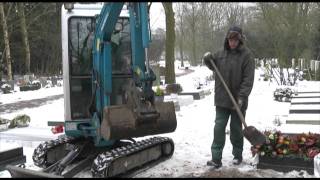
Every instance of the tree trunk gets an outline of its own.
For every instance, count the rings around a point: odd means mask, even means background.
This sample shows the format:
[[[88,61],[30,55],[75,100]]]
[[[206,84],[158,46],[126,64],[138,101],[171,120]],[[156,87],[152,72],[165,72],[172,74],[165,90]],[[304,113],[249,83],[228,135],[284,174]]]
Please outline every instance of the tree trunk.
[[[180,40],[180,46],[179,44],[180,48],[180,53],[181,63],[181,67],[184,67],[184,61],[183,48],[182,42],[184,41]],[[182,36],[181,35],[181,37],[182,37]]]
[[[195,20],[196,22],[195,11],[196,11],[193,3],[192,6],[192,27],[191,25],[192,31],[192,36],[191,34],[192,38],[192,61],[191,61],[193,66],[197,65],[197,61],[196,48],[197,45],[195,37],[196,35],[196,29],[195,24],[196,24]]]
[[[21,33],[24,47],[25,51],[25,70],[27,74],[30,73],[30,49],[29,45],[28,34],[26,26],[26,22],[24,10],[24,3],[18,3],[18,10],[20,21]]]
[[[12,80],[12,71],[11,62],[10,47],[9,36],[8,31],[7,24],[4,12],[4,4],[2,3],[0,3],[0,13],[2,24],[4,37],[5,51],[7,63],[7,72],[8,80]]]
[[[183,50],[183,40],[184,36],[183,17],[184,13],[183,12],[183,6],[185,6],[181,3],[179,3],[178,6],[178,16],[177,16],[179,19],[179,25],[178,32],[180,29],[179,35],[181,36],[176,40],[178,40],[178,44],[179,50],[180,55],[181,67],[184,67]]]
[[[175,58],[174,54],[175,42],[175,23],[174,14],[172,6],[172,5],[171,1],[170,3],[162,3],[165,11],[166,21],[166,33],[165,52],[166,64],[165,77],[165,83],[167,84],[171,84],[175,83],[175,71],[174,62]]]

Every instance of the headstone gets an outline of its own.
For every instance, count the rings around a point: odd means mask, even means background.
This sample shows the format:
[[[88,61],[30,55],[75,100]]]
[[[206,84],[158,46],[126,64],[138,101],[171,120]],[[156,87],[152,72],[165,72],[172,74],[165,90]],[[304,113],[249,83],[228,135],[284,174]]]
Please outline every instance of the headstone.
[[[315,60],[310,60],[310,68],[313,73],[315,70]]]
[[[57,78],[54,76],[51,78],[52,84],[53,87],[57,85]]]
[[[180,84],[174,84],[176,83],[172,84],[168,84],[166,87],[166,93],[170,94],[173,93],[177,94],[182,92],[182,88]]]
[[[11,80],[7,82],[10,86],[10,87],[13,92],[14,88],[15,80]]]
[[[260,61],[260,66],[263,67],[264,67],[264,62],[262,58]]]
[[[26,83],[31,82],[32,82],[33,74],[31,75],[24,75],[23,78]]]
[[[294,69],[296,65],[296,62],[294,58],[292,58],[292,68]]]
[[[315,78],[316,80],[320,80],[320,61],[316,61],[315,64]]]
[[[305,69],[305,59],[301,58],[299,58],[299,70],[301,70]]]
[[[43,77],[40,77],[39,80],[41,84],[42,87],[45,87],[47,84],[47,78]]]

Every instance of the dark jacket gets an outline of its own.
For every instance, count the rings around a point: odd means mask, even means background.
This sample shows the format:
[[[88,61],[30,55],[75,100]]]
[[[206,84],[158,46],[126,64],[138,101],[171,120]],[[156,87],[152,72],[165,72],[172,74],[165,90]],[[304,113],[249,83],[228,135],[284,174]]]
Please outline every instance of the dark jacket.
[[[247,109],[248,103],[248,97],[251,92],[253,86],[254,78],[255,67],[255,63],[253,59],[251,51],[246,47],[241,39],[239,45],[236,49],[232,50],[229,47],[228,41],[226,37],[223,50],[216,52],[213,56],[213,60],[227,85],[236,101],[240,98],[243,102],[243,105],[241,109]],[[232,102],[219,78],[216,75],[215,82],[215,105],[218,106],[228,108],[232,108],[233,106]]]

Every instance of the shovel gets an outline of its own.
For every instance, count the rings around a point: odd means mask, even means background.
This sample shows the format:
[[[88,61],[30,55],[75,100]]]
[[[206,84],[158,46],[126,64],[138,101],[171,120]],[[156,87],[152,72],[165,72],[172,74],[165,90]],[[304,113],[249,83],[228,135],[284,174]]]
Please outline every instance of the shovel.
[[[211,59],[210,62],[212,66],[213,66],[216,73],[221,81],[231,100],[241,121],[244,126],[244,128],[243,133],[245,138],[253,145],[261,145],[265,143],[267,139],[265,135],[252,126],[247,126],[243,115],[239,107],[230,91],[222,77],[218,69]]]

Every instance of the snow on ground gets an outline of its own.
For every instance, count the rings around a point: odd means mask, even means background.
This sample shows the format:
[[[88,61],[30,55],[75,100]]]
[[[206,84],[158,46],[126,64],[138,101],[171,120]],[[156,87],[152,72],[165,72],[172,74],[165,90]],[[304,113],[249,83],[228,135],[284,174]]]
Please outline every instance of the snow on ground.
[[[214,96],[214,82],[208,82],[204,79],[212,74],[205,66],[198,66],[189,68],[196,71],[183,76],[177,77],[176,81],[182,85],[184,91],[199,91],[196,87],[199,82],[204,85],[202,89],[208,89],[213,90],[211,94],[200,100],[195,100],[180,107],[180,111],[176,111],[177,123],[177,128],[174,132],[158,135],[173,138],[175,145],[175,152],[171,158],[135,176],[136,177],[183,177],[187,175],[197,177],[211,169],[205,165],[211,157],[210,149],[213,138],[213,131],[215,115]],[[31,122],[29,128],[21,128],[11,129],[4,132],[0,132],[0,151],[19,146],[24,146],[24,153],[27,157],[26,167],[30,169],[39,169],[33,165],[32,158],[33,149],[41,142],[41,138],[54,139],[58,135],[53,135],[47,125],[47,121],[63,121],[63,98],[50,101],[46,104],[35,108],[28,108],[20,109],[10,113],[0,113],[0,116],[4,118],[12,118],[18,114],[28,114],[31,118]],[[288,115],[289,111],[290,103],[273,101],[273,91],[278,87],[275,83],[259,80],[261,69],[256,71],[255,83],[251,94],[249,98],[249,104],[246,116],[246,121],[248,125],[254,126],[261,131],[268,129],[276,129],[286,132],[300,133],[303,132],[319,132],[320,125],[288,125],[284,123],[278,127],[273,122],[275,116],[279,116],[282,120]],[[283,173],[270,170],[256,170],[254,166],[249,164],[257,160],[251,157],[250,143],[244,139],[244,149],[243,154],[244,162],[238,167],[232,165],[232,146],[229,139],[229,135],[227,132],[225,146],[222,160],[223,166],[219,171],[223,172],[233,168],[246,173],[250,173],[257,177],[314,177],[305,172],[292,171],[287,173]],[[40,98],[47,96],[62,94],[62,87],[58,87],[26,92],[17,92],[13,94],[0,94],[0,102],[4,104],[25,100]],[[310,89],[319,89],[319,83],[302,81],[297,88]],[[33,137],[29,140],[19,139],[14,139],[14,137],[18,137],[20,133],[24,133]],[[0,177],[10,177],[10,174],[6,171],[1,171]],[[90,177],[90,172],[86,172],[79,177]],[[144,139],[149,137],[143,137],[136,140]],[[229,131],[229,123],[226,130]]]
[[[195,101],[192,105],[181,107],[181,111],[176,113],[178,126],[175,132],[162,135],[170,137],[175,141],[175,151],[171,159],[164,163],[160,164],[149,170],[136,176],[137,177],[183,177],[186,173],[191,174],[196,177],[211,169],[206,166],[206,162],[211,159],[211,154],[210,150],[213,137],[213,131],[215,114],[214,101],[214,93],[201,100]],[[314,125],[281,125],[279,128],[272,123],[276,115],[282,116],[288,115],[290,103],[284,103],[273,100],[273,92],[277,86],[265,81],[259,81],[256,77],[254,87],[250,96],[246,119],[247,124],[254,126],[261,131],[268,129],[277,129],[286,132],[298,133],[307,131],[319,133],[320,126]],[[256,169],[249,164],[255,160],[251,155],[250,144],[246,139],[244,142],[244,149],[243,153],[244,163],[238,168],[231,163],[233,158],[232,153],[232,146],[229,138],[229,134],[226,134],[226,141],[223,153],[223,160],[222,158],[223,167],[221,171],[226,170],[231,167],[243,172],[249,172]],[[256,177],[300,177],[299,172],[295,171],[287,173],[280,173],[270,170],[263,170],[255,174]],[[186,81],[180,81],[180,83],[185,83],[195,74],[191,74],[183,77]],[[195,72],[206,74],[206,69],[199,69]],[[314,88],[313,83],[303,83],[309,87]],[[306,173],[302,172],[304,177],[313,177]],[[228,122],[227,131],[230,129]],[[257,71],[256,76],[261,72]]]
[[[16,102],[24,100],[28,100],[37,99],[45,97],[50,96],[61,94],[63,94],[63,88],[61,87],[43,88],[40,89],[35,91],[19,91],[17,86],[15,86],[14,90],[18,92],[7,94],[0,94],[0,102],[3,104],[7,104]]]

